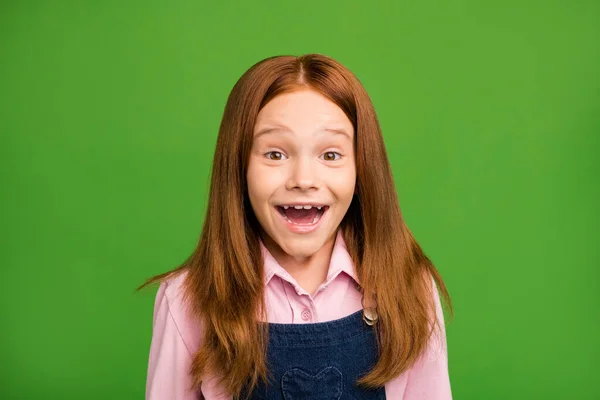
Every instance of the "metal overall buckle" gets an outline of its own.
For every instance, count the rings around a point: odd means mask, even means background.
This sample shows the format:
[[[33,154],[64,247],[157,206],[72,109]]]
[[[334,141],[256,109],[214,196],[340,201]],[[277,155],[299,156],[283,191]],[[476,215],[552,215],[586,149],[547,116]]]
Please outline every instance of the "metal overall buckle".
[[[364,300],[364,292],[361,298],[361,304],[363,308],[363,319],[367,325],[372,326],[376,323],[378,319],[378,315],[376,307],[376,303],[374,307],[365,307]]]

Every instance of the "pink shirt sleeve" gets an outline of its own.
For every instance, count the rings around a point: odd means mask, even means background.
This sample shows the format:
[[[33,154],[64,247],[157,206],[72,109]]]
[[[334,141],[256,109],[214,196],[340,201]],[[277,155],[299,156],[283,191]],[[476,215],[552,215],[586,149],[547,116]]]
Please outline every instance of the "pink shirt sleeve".
[[[427,349],[421,356],[413,367],[408,371],[407,382],[403,400],[451,400],[452,398],[448,369],[447,343],[446,338],[444,318],[438,291],[434,283],[433,283],[436,306],[436,317],[440,327],[434,331]]]
[[[167,293],[168,284],[164,282],[160,286],[157,293],[154,307],[153,326],[146,385],[146,400],[163,400],[167,399],[178,400],[193,400],[202,399],[200,394],[189,390],[191,382],[188,372],[192,359],[192,355],[185,342],[171,310]]]

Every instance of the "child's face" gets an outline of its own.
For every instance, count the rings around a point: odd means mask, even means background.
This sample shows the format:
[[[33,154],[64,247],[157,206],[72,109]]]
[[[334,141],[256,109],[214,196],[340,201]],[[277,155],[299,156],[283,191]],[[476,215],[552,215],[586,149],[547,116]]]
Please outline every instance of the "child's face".
[[[280,95],[271,100],[258,114],[254,132],[254,137],[247,175],[249,199],[256,216],[266,234],[287,254],[296,258],[308,257],[316,253],[329,240],[334,236],[351,203],[355,191],[356,173],[354,154],[354,130],[351,122],[338,106],[317,92],[310,90],[302,90]],[[300,205],[314,207],[299,209],[293,207]]]

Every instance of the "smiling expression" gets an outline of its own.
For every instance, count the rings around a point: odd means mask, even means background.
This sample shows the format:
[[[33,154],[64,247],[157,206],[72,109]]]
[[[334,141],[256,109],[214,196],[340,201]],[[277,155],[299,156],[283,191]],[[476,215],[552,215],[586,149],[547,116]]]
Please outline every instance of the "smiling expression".
[[[356,176],[354,153],[354,128],[345,113],[334,103],[316,91],[305,89],[278,95],[263,107],[257,117],[254,128],[252,149],[247,172],[248,192],[250,203],[264,233],[287,254],[296,258],[312,257],[328,240],[333,240],[338,228],[350,205],[355,192]]]

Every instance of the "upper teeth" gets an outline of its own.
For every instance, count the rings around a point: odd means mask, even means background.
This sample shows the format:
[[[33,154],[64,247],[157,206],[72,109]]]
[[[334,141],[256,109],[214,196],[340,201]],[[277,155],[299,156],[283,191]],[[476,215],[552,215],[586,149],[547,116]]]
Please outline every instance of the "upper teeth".
[[[302,208],[306,209],[310,209],[314,206],[309,205],[295,205],[291,207],[293,207],[296,209],[302,209]],[[321,210],[323,206],[315,206],[318,210]],[[291,206],[287,205],[284,205],[283,208],[285,209],[287,209]]]

